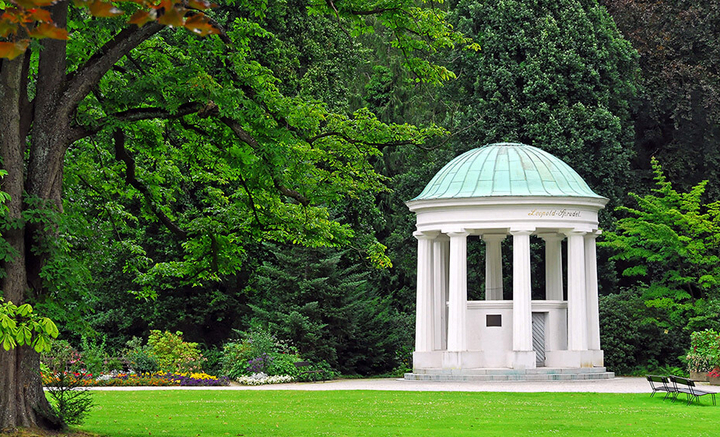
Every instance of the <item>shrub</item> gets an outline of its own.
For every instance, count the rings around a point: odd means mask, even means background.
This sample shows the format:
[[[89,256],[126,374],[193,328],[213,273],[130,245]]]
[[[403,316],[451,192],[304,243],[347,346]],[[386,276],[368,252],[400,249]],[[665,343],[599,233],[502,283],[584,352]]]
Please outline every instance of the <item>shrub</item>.
[[[601,344],[605,352],[605,365],[609,370],[621,375],[628,375],[640,368],[652,369],[667,365],[677,367],[683,364],[678,357],[685,356],[683,344],[687,344],[686,335],[679,329],[663,326],[661,319],[661,310],[647,306],[637,290],[631,289],[600,297],[599,305],[601,328]]]
[[[156,372],[158,369],[158,365],[157,360],[150,347],[151,346],[142,346],[142,338],[134,337],[126,343],[127,347],[124,352],[124,357],[127,363],[129,369],[139,374],[148,374]]]
[[[720,366],[720,333],[710,329],[693,332],[690,337],[691,343],[690,351],[686,357],[689,371],[700,372],[705,372]]]
[[[221,374],[228,376],[233,379],[234,379],[247,374],[248,363],[249,361],[248,354],[249,347],[245,344],[241,342],[232,342],[224,344],[222,356],[220,360],[221,366]]]
[[[720,333],[717,332],[711,329],[705,329],[707,330],[693,332],[691,335],[691,352],[700,355],[712,357],[720,357]]]
[[[322,361],[307,368],[311,373],[304,373],[294,365],[302,360],[294,347],[290,344],[278,341],[268,331],[254,327],[251,331],[239,333],[243,336],[240,341],[231,342],[224,345],[221,361],[222,365],[222,374],[236,380],[245,377],[242,383],[263,384],[269,382],[249,382],[252,378],[246,379],[252,375],[279,376],[286,376],[303,381],[309,381],[326,380],[334,378],[338,375],[327,362]],[[275,382],[287,382],[283,380],[271,380]]]
[[[50,350],[41,355],[41,362],[48,368],[51,373],[70,372],[81,372],[85,373],[86,366],[83,360],[82,354],[74,348],[65,340],[52,340]]]
[[[685,369],[681,367],[666,365],[659,365],[656,363],[652,363],[647,366],[638,366],[628,373],[629,376],[642,377],[649,375],[673,375],[687,378],[689,375]]]
[[[412,372],[412,361],[413,347],[405,345],[401,345],[396,351],[396,361],[398,364],[392,372],[394,376],[403,376],[405,373]]]
[[[178,331],[173,334],[168,331],[162,332],[158,330],[152,330],[148,339],[148,344],[151,348],[153,354],[156,358],[158,366],[161,371],[187,373],[201,371],[204,359],[198,348],[198,344],[183,341],[182,332]]]
[[[312,364],[306,371],[301,371],[298,375],[296,380],[304,382],[331,380],[339,376],[337,372],[335,372],[327,362],[321,360],[321,362]]]
[[[105,337],[104,335],[99,343],[96,339],[90,339],[86,336],[82,336],[81,340],[82,356],[88,373],[98,375],[107,372],[106,365],[108,361],[108,355],[105,350],[106,335]]]
[[[295,363],[301,360],[297,354],[281,353],[275,353],[271,355],[272,359],[267,368],[267,375],[280,375],[297,376],[299,373]]]
[[[81,424],[93,405],[92,395],[86,388],[82,388],[86,385],[82,383],[83,375],[77,376],[71,373],[63,371],[55,373],[51,378],[44,378],[44,382],[47,388],[48,399],[56,415],[60,420],[63,426]]]
[[[120,358],[114,357],[108,357],[105,361],[103,366],[104,370],[103,373],[107,373],[118,372],[123,370],[123,362]]]
[[[266,330],[260,327],[253,327],[250,331],[240,333],[243,341],[248,347],[248,354],[253,357],[257,357],[263,354],[271,354],[275,352],[282,352],[287,346],[283,343],[279,342],[273,334]]]
[[[200,350],[202,355],[205,359],[203,366],[203,370],[208,373],[212,374],[217,375],[222,373],[222,365],[221,361],[223,353],[222,349],[219,349],[217,346],[205,347],[201,346]]]
[[[238,332],[241,337],[240,341],[229,342],[224,345],[221,359],[222,371],[221,373],[235,379],[243,375],[250,375],[254,373],[266,373],[271,375],[290,374],[294,367],[292,363],[299,360],[294,348],[290,345],[279,341],[269,332],[257,326],[246,332]]]

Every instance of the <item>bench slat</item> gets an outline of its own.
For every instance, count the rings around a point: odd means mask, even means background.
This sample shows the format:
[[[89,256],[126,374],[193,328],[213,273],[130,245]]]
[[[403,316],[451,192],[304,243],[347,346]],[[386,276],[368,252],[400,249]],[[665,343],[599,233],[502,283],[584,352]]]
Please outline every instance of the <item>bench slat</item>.
[[[701,390],[696,388],[694,381],[690,379],[671,375],[669,378],[672,382],[675,390],[678,393],[685,393],[687,397],[687,402],[688,406],[692,402],[697,399],[698,403],[700,403],[700,397],[706,395],[711,395],[713,405],[716,405],[715,392]]]

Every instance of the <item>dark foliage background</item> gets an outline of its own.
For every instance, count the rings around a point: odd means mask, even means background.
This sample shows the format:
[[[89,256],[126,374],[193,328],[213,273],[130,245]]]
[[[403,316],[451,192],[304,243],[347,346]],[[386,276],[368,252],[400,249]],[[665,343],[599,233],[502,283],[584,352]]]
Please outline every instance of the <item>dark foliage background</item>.
[[[232,273],[193,281],[172,270],[172,261],[184,257],[184,246],[149,212],[142,195],[123,184],[123,166],[107,165],[102,173],[93,173],[98,163],[113,159],[97,145],[112,139],[101,135],[87,149],[73,148],[67,153],[63,188],[66,199],[59,237],[65,243],[55,276],[64,278],[61,289],[73,291],[37,302],[40,308],[63,325],[63,336],[79,347],[82,337],[104,334],[108,349],[118,351],[134,336],[147,336],[150,329],[182,331],[188,341],[200,342],[214,363],[219,362],[220,348],[237,331],[259,324],[282,340],[291,341],[308,360],[323,361],[344,374],[380,374],[403,366],[414,337],[415,267],[414,217],[403,204],[418,194],[436,171],[456,155],[490,142],[517,141],[541,147],[574,167],[598,194],[611,198],[600,225],[610,232],[626,214],[614,208],[633,203],[626,193],[647,194],[652,187],[650,157],[655,156],[677,189],[685,192],[702,180],[709,179],[703,202],[720,199],[717,170],[720,162],[718,52],[720,6],[710,1],[516,0],[461,0],[435,6],[449,12],[452,25],[481,44],[482,51],[446,50],[428,56],[458,74],[442,87],[418,81],[413,72],[401,67],[404,54],[389,44],[395,37],[391,31],[375,25],[376,32],[349,39],[347,24],[327,16],[307,15],[305,0],[267,3],[270,13],[261,22],[270,35],[252,40],[253,61],[273,74],[283,95],[318,102],[341,114],[368,107],[382,122],[444,126],[451,134],[423,145],[393,144],[379,146],[382,155],[368,158],[389,189],[381,192],[366,191],[332,200],[332,218],[349,224],[356,236],[352,243],[336,248],[300,247],[290,244],[269,244],[248,234],[233,262],[242,266]],[[681,366],[692,326],[689,317],[713,319],[718,304],[705,300],[681,317],[666,308],[649,305],[642,284],[622,274],[628,263],[608,260],[615,253],[609,248],[599,249],[601,332],[607,367],[621,375],[665,365]],[[159,183],[153,201],[174,203],[200,211],[207,207],[196,185],[188,184],[172,192]],[[358,243],[375,240],[386,246],[392,267],[376,269]],[[173,175],[159,156],[137,161],[147,181]],[[187,135],[178,121],[159,130],[137,128],[134,136],[165,136],[171,142]],[[469,278],[471,297],[482,298],[482,272],[472,272]],[[162,275],[137,277],[147,260],[167,267]],[[471,243],[469,257],[478,264],[483,257],[483,245]],[[220,16],[228,24],[248,12],[224,10]],[[534,276],[539,279],[542,263],[536,263]]]

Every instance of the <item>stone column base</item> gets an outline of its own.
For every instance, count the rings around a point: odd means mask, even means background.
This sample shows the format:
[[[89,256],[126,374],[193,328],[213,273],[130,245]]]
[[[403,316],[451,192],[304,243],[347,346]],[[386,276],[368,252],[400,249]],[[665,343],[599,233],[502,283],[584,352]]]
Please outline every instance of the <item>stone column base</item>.
[[[509,353],[509,361],[511,364],[511,368],[520,370],[523,369],[532,369],[536,368],[536,351],[513,351]]]
[[[575,351],[562,350],[558,351],[546,351],[546,366],[551,367],[580,368],[599,367],[603,367],[604,363],[604,352],[601,350],[595,350]]]
[[[413,369],[424,369],[441,368],[443,360],[443,351],[428,351],[422,352],[414,351],[413,354]]]
[[[442,357],[442,369],[466,369],[482,367],[484,353],[480,351],[444,351]]]

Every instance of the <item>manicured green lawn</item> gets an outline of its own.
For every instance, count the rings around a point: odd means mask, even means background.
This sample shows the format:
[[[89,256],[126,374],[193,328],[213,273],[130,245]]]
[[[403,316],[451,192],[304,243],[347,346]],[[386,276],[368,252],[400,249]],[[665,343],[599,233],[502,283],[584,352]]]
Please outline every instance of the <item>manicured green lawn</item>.
[[[720,431],[720,406],[715,407],[707,397],[699,404],[688,406],[683,402],[662,401],[662,397],[651,398],[647,394],[416,392],[367,391],[174,391],[94,392],[96,406],[81,429],[114,437],[137,436],[351,436],[518,436],[552,435],[583,436],[611,435],[616,436],[677,435],[690,436],[717,436]]]

